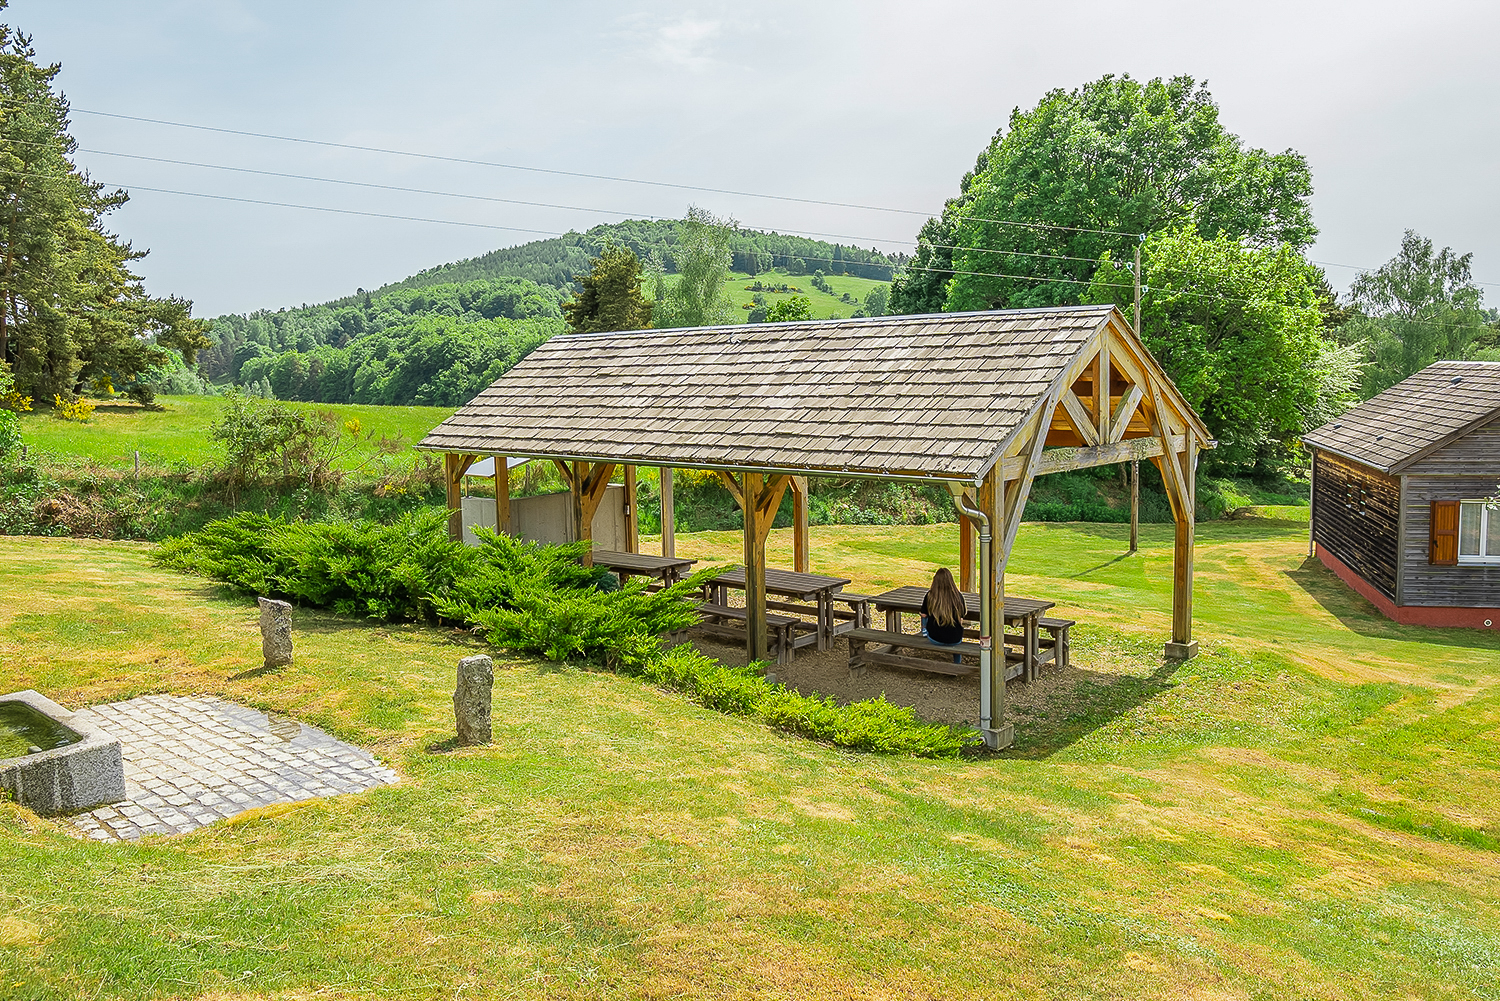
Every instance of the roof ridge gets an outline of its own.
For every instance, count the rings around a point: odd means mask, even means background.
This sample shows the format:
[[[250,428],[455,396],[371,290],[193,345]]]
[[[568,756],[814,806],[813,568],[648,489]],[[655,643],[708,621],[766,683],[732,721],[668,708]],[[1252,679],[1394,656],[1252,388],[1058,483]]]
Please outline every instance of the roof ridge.
[[[833,317],[805,320],[752,323],[713,324],[691,327],[650,328],[616,331],[571,332],[556,335],[547,342],[593,337],[609,337],[687,332],[735,331],[799,328],[808,328],[838,324],[870,325],[875,324],[897,325],[921,321],[948,320],[979,317],[1019,317],[1025,315],[1045,315],[1063,313],[1107,312],[1116,308],[1113,304],[1080,304],[998,310],[983,310],[913,314],[897,314],[874,317]]]

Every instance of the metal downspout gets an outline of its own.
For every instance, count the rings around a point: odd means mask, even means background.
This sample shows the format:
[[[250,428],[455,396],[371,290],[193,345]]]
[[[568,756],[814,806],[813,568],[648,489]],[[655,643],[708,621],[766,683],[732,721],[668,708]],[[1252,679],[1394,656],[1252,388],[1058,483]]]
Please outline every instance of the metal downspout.
[[[956,507],[960,514],[980,522],[979,552],[981,592],[980,609],[980,705],[979,722],[987,743],[993,744],[996,732],[1003,721],[994,719],[994,702],[995,682],[992,649],[990,611],[992,584],[992,544],[991,523],[987,514],[978,508],[970,505],[963,495],[963,484],[950,482],[948,485]]]

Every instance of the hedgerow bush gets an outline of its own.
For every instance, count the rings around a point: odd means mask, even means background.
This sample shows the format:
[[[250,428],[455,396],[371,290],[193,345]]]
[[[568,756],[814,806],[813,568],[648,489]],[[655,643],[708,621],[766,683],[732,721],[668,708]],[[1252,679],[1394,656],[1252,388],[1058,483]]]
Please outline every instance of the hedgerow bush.
[[[556,661],[593,664],[682,692],[712,710],[756,719],[776,728],[852,749],[932,757],[952,757],[976,742],[974,730],[921,722],[912,711],[879,698],[841,706],[830,699],[798,694],[763,678],[760,665],[730,668],[686,645],[665,649],[661,636],[682,631],[697,622],[695,592],[712,568],[669,588],[650,593],[643,578],[617,585],[609,572],[581,564],[588,542],[546,547],[481,530],[481,546],[467,546],[447,539],[444,512],[406,514],[389,525],[367,522],[303,523],[248,513],[208,524],[203,530],[162,544],[155,557],[161,565],[222,581],[244,591],[383,620],[444,620],[465,623],[495,646]]]

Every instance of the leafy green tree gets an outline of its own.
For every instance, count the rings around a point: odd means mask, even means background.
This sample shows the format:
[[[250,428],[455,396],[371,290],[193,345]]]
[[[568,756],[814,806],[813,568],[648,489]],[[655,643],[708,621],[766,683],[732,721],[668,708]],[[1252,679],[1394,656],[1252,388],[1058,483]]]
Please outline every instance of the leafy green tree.
[[[639,259],[630,248],[609,245],[591,264],[589,272],[575,276],[580,288],[574,298],[562,306],[563,314],[574,333],[636,330],[650,328],[654,303],[642,293],[642,267]]]
[[[766,322],[778,322],[801,321],[811,319],[811,301],[807,296],[799,295],[794,295],[773,304],[767,309],[765,318]]]
[[[865,315],[875,317],[885,315],[888,306],[889,286],[885,285],[880,285],[870,289],[865,298],[863,307]]]
[[[0,359],[12,363],[20,390],[39,399],[71,398],[85,381],[132,388],[132,394],[149,402],[150,390],[139,378],[148,367],[165,360],[165,349],[177,350],[190,364],[197,350],[209,346],[201,321],[191,319],[188,301],[147,297],[141,278],[130,271],[130,263],[145,255],[103,229],[103,218],[128,199],[123,191],[108,192],[77,169],[71,160],[77,145],[68,133],[68,102],[52,86],[60,65],[39,66],[28,36],[0,24],[0,242]]]
[[[1347,343],[1363,343],[1368,362],[1360,390],[1364,397],[1372,396],[1438,360],[1461,360],[1486,347],[1490,334],[1482,307],[1482,294],[1471,276],[1472,254],[1457,255],[1450,247],[1435,252],[1433,242],[1407,229],[1397,255],[1376,271],[1361,274],[1353,283],[1349,297],[1356,314],[1339,328],[1339,337]]]
[[[1141,251],[1146,286],[1142,300],[1142,339],[1181,391],[1202,416],[1220,445],[1205,458],[1213,466],[1237,473],[1270,474],[1291,457],[1301,434],[1337,415],[1352,404],[1359,371],[1358,351],[1336,344],[1324,335],[1314,271],[1291,246],[1252,247],[1223,235],[1207,240],[1189,225],[1149,237]],[[1127,266],[1105,256],[1085,294],[1086,302],[1113,302],[1127,312],[1133,295],[1133,278]]]
[[[932,270],[922,273],[911,267],[892,292],[892,311],[964,310],[1077,303],[1103,253],[1118,261],[1128,259],[1139,235],[1190,226],[1209,239],[1221,233],[1252,246],[1307,246],[1316,235],[1309,208],[1311,177],[1304,157],[1290,150],[1277,154],[1247,147],[1221,125],[1218,108],[1206,88],[1187,76],[1141,83],[1127,76],[1106,76],[1073,91],[1052,90],[1030,111],[1015,110],[961,184],[960,196],[946,206],[942,217],[923,227],[914,264]]]
[[[673,252],[679,279],[668,287],[658,272],[653,281],[656,313],[661,327],[693,327],[731,322],[733,305],[723,291],[732,262],[731,237],[735,224],[732,220],[719,219],[706,210],[692,206],[678,229],[678,244]]]

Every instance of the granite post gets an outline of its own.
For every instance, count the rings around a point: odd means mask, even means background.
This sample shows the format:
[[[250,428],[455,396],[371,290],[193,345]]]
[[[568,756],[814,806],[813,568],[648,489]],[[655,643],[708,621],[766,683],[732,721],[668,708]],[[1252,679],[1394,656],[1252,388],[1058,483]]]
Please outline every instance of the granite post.
[[[467,746],[489,745],[492,740],[492,727],[491,712],[494,672],[492,659],[484,654],[461,659],[458,664],[456,687],[453,697],[458,743]]]
[[[265,669],[292,665],[293,661],[291,606],[288,602],[261,597],[257,599],[260,609],[259,623],[262,636],[262,643]]]

